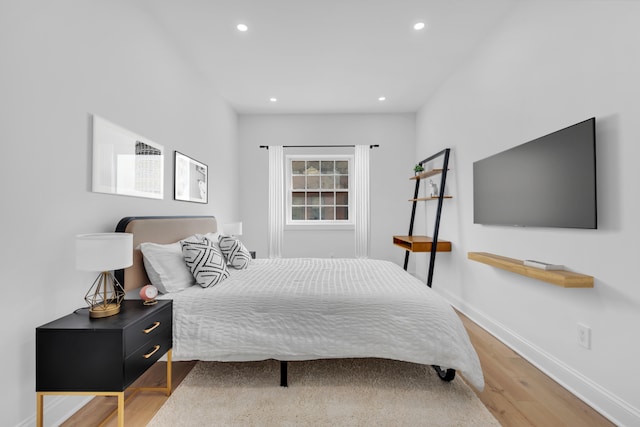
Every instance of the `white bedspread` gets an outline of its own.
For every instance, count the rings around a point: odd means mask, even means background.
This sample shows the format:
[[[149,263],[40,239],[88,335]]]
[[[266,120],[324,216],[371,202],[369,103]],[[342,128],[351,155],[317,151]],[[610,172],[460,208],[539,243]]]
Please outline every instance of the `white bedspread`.
[[[456,369],[477,389],[482,390],[484,382],[478,357],[460,320],[448,303],[423,283],[389,261],[349,259],[299,259],[256,259],[247,270],[231,270],[231,278],[211,288],[191,287],[183,291],[161,296],[174,299],[174,340],[173,355],[176,360],[241,361],[273,359],[290,361],[329,358],[379,357]]]

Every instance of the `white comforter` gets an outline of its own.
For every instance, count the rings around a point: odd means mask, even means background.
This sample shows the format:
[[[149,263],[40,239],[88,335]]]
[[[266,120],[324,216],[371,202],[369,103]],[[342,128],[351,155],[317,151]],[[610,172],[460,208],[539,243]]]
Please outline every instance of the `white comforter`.
[[[460,320],[452,309],[439,295],[395,264],[387,261],[348,259],[299,259],[257,259],[245,270],[231,270],[231,277],[214,287],[204,289],[196,285],[180,292],[161,296],[174,299],[174,340],[173,355],[176,360],[243,361],[273,359],[289,361],[334,358],[379,357],[456,369],[477,389],[482,390],[485,383],[477,355]]]

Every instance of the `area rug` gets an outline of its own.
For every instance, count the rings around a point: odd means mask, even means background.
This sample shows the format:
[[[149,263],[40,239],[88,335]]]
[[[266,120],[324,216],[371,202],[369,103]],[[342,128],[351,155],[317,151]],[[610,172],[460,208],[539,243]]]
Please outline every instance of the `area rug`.
[[[461,378],[457,377],[450,383],[442,382],[430,366],[380,359],[338,359],[297,362],[289,362],[289,388],[279,387],[279,362],[273,361],[236,363],[198,362],[150,422],[149,427],[204,426],[444,426],[501,426]]]

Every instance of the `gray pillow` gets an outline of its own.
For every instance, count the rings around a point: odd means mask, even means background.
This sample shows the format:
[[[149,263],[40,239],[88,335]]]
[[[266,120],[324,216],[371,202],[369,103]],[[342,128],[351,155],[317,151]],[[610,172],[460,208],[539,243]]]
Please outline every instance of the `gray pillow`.
[[[145,242],[140,245],[140,249],[143,255],[143,263],[151,284],[157,288],[163,294],[180,291],[195,284],[194,278],[188,267],[185,263],[181,248],[181,242],[177,242],[170,244],[161,244]]]

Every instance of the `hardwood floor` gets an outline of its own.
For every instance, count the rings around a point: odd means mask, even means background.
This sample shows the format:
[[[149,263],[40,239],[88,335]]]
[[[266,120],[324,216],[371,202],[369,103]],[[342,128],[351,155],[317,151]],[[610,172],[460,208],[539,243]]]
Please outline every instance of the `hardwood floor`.
[[[476,394],[490,411],[503,426],[515,426],[519,427],[536,426],[615,426],[612,423],[581,401],[466,317],[459,314],[477,351],[482,365],[486,383],[484,391]],[[62,427],[80,427],[93,426],[116,427],[116,400],[112,397],[96,397],[65,422]],[[161,393],[153,392],[137,392],[125,404],[125,422],[127,427],[145,426],[168,398]],[[158,362],[141,377],[133,386],[160,386],[164,385],[166,368],[164,362]],[[195,362],[173,362],[173,389],[178,386],[195,364]]]
[[[100,396],[93,399],[61,425],[61,427],[117,427],[117,419],[116,415],[117,403],[116,398]],[[168,398],[164,393],[141,391],[136,393],[125,392],[125,426],[130,427],[141,427],[146,425]],[[157,362],[130,387],[164,387],[166,378],[166,362]],[[172,362],[172,389],[175,390],[197,362]]]
[[[479,398],[503,426],[555,426],[580,427],[613,426],[615,425],[583,402],[465,316],[458,313],[467,330],[480,359],[485,379],[485,389],[480,393],[476,392]]]

